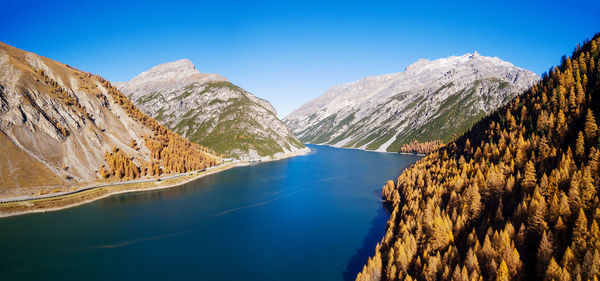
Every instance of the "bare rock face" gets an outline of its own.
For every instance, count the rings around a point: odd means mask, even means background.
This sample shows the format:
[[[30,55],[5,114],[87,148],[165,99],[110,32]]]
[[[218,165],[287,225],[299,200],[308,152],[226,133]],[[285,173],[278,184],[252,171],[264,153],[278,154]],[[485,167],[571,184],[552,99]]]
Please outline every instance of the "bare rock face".
[[[487,114],[500,107],[535,83],[540,78],[535,74],[494,57],[485,57],[476,52],[430,61],[422,58],[406,68],[404,72],[368,77],[354,82],[338,85],[331,88],[321,96],[305,104],[283,119],[286,125],[304,142],[381,151],[399,151],[400,146],[415,140],[422,142],[437,140],[449,141],[453,136],[463,133],[474,123]]]
[[[0,42],[0,144],[0,153],[4,158],[0,162],[0,196],[8,192],[14,194],[14,190],[30,187],[51,186],[62,186],[93,182],[99,178],[99,169],[105,163],[105,153],[115,148],[126,154],[136,166],[141,167],[154,160],[145,144],[145,138],[153,135],[157,129],[165,129],[145,116],[134,117],[130,114],[134,108],[121,100],[117,102],[109,91],[117,91],[108,82],[97,76],[77,70],[56,61],[12,47]]]
[[[123,93],[132,93],[131,98],[134,100],[138,99],[148,93],[153,93],[173,89],[181,88],[196,83],[205,83],[212,82],[227,81],[226,77],[216,74],[203,74],[196,70],[192,62],[187,59],[183,59],[174,62],[162,64],[154,67],[140,74],[128,82],[114,83]]]
[[[159,65],[140,74],[128,82],[116,83],[117,87],[134,101],[139,108],[174,131],[196,143],[210,147],[224,156],[245,159],[253,159],[265,157],[276,157],[281,154],[299,151],[305,147],[286,127],[276,116],[276,112],[269,102],[256,97],[250,93],[231,83],[221,75],[201,73],[197,71],[191,61],[185,59]]]

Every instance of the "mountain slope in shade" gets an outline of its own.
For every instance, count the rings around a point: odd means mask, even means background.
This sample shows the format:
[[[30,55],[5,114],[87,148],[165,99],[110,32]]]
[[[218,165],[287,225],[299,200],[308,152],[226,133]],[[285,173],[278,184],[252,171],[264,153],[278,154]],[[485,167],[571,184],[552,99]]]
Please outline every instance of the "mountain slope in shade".
[[[0,192],[28,192],[26,187],[69,185],[96,181],[100,176],[100,170],[107,172],[104,176],[113,179],[142,177],[147,174],[148,168],[165,173],[184,171],[214,165],[218,158],[206,152],[206,148],[193,145],[165,128],[138,110],[108,82],[100,77],[74,69],[56,61],[0,43],[0,144],[0,154],[3,158],[0,162]]]
[[[276,112],[269,102],[256,97],[250,93],[231,83],[222,75],[200,73],[188,59],[158,65],[140,74],[128,82],[116,83],[119,89],[129,96],[143,111],[157,119],[171,129],[192,141],[212,148],[228,157],[251,159],[274,156],[306,149],[304,145],[293,135],[277,117]]]
[[[369,77],[353,82],[334,86],[321,96],[307,103],[283,119],[287,126],[304,142],[382,151],[399,151],[400,147],[413,141],[425,142],[439,140],[446,141],[463,132],[475,122],[533,84],[539,77],[533,73],[496,58],[482,56],[476,53],[454,56],[433,61],[422,59],[407,67],[404,72]]]

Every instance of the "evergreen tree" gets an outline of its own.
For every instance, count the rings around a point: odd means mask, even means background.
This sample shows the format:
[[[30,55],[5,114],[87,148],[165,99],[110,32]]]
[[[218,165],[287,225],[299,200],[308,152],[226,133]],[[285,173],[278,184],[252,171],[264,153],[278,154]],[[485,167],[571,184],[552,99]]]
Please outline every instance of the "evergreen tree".
[[[595,139],[597,134],[598,128],[593,112],[589,109],[588,109],[586,117],[585,126],[585,134],[588,141],[591,141]]]
[[[588,232],[587,223],[587,219],[583,210],[583,208],[579,208],[578,216],[575,222],[575,225],[573,229],[572,239],[573,249],[578,255],[582,255],[587,249],[587,236]]]
[[[551,259],[546,271],[544,280],[550,280],[548,281],[557,280],[561,280],[562,273],[562,269],[561,268],[556,262],[554,258],[551,258]]]
[[[522,186],[527,189],[530,190],[534,188],[537,182],[537,179],[535,167],[532,161],[528,161],[525,167],[524,178],[522,182]]]
[[[575,149],[577,157],[582,160],[585,156],[585,143],[583,133],[580,131],[577,138],[576,145],[576,149]]]
[[[510,277],[508,270],[508,268],[504,260],[502,260],[499,267],[498,271],[496,275],[496,280],[499,281],[507,281],[511,280]]]
[[[553,248],[548,238],[546,231],[544,231],[538,248],[537,255],[537,262],[536,266],[539,276],[544,276],[549,263],[553,255]]]

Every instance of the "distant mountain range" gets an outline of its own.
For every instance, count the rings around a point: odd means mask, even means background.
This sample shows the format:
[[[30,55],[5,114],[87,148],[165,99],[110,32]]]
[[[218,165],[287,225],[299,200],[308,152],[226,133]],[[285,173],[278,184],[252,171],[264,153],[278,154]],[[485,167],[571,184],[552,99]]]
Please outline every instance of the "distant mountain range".
[[[140,111],[112,85],[101,77],[84,72],[47,58],[15,48],[0,42],[0,156],[0,193],[7,192],[27,193],[24,187],[43,186],[58,186],[62,188],[73,184],[93,182],[101,178],[114,179],[131,179],[161,173],[172,173],[199,170],[216,164],[220,159],[208,152],[208,148],[193,144],[170,131]]]
[[[407,67],[404,72],[367,77],[357,81],[334,86],[322,95],[300,107],[283,119],[286,124],[303,142],[371,150],[399,152],[402,146],[415,142],[432,142],[436,143],[449,141],[452,137],[463,133],[473,124],[484,116],[501,106],[540,79],[536,74],[494,57],[481,56],[476,53],[439,59],[432,61],[421,59]]]
[[[276,112],[269,102],[259,98],[231,83],[222,75],[200,73],[188,59],[158,65],[140,74],[128,82],[115,83],[131,100],[145,112],[176,132],[194,142],[210,147],[223,156],[250,159],[273,156],[299,151],[306,148],[286,127],[277,117]]]

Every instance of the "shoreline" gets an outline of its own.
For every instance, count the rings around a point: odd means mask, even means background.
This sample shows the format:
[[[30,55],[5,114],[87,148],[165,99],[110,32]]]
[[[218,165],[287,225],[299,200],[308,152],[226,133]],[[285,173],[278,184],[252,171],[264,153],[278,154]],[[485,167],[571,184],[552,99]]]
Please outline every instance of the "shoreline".
[[[405,152],[393,152],[385,151],[369,150],[360,148],[348,147],[336,146],[328,144],[323,144],[305,143],[308,144],[320,146],[328,146],[328,147],[344,149],[357,150],[368,152],[384,153],[393,154],[411,155],[416,156],[424,157],[428,154],[409,153]]]
[[[127,193],[149,191],[169,188],[179,186],[193,181],[203,177],[225,171],[233,168],[247,166],[256,163],[268,162],[281,160],[293,157],[305,155],[312,151],[307,147],[294,152],[291,152],[268,158],[259,162],[252,162],[245,160],[240,160],[214,167],[213,169],[189,175],[184,175],[159,181],[153,181],[138,183],[127,183],[98,187],[75,193],[73,193],[47,198],[37,198],[15,202],[0,203],[0,219],[2,218],[35,213],[41,213],[60,210],[81,205],[105,198],[115,195]]]

